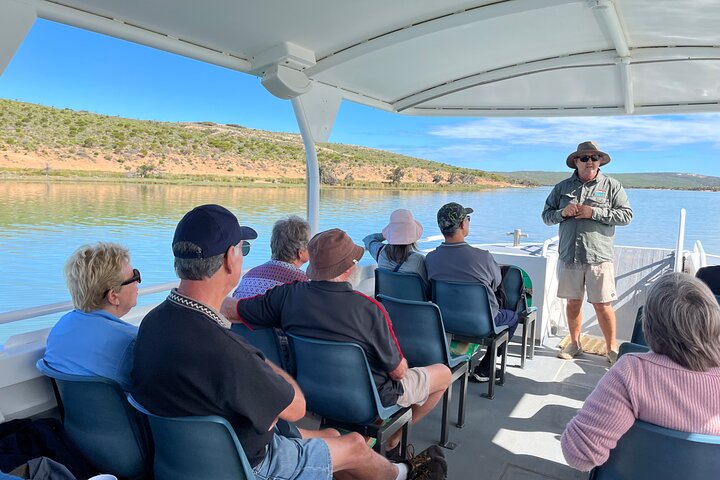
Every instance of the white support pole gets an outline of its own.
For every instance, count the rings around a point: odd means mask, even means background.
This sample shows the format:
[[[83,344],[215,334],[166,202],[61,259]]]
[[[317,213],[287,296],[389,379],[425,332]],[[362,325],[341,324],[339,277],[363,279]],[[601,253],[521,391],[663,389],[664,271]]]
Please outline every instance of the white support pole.
[[[683,268],[684,239],[685,234],[685,230],[686,210],[683,208],[681,208],[680,213],[678,236],[676,246],[675,255],[674,272],[682,272]]]
[[[301,101],[299,97],[294,97],[292,101],[293,108],[303,141],[306,154],[306,190],[307,220],[310,225],[311,236],[319,232],[320,182],[319,173],[319,167],[316,148],[308,120]]]

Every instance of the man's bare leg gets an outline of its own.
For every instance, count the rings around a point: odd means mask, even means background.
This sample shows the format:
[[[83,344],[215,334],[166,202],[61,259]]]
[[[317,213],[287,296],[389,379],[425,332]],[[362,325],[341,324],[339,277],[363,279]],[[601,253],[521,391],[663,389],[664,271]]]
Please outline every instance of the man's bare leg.
[[[354,432],[343,436],[323,439],[329,447],[333,468],[333,475],[340,480],[356,479],[361,480],[395,480],[399,472],[395,465],[369,448],[360,434]]]
[[[616,337],[616,318],[614,310],[611,303],[595,303],[593,304],[598,321],[601,330],[605,339],[607,350],[617,352],[618,348]]]
[[[429,395],[427,401],[422,405],[414,405],[411,407],[412,411],[412,423],[415,424],[428,414],[440,400],[449,386],[451,381],[452,375],[451,371],[446,365],[436,364],[425,367],[428,373]],[[402,430],[400,430],[388,440],[388,450],[397,446],[401,440]]]
[[[579,345],[582,326],[582,311],[583,299],[567,299],[566,312],[569,331],[571,340],[575,345]]]
[[[338,437],[342,434],[336,430],[331,428],[329,428],[318,430],[309,430],[297,427],[299,432],[300,432],[301,438],[305,439],[308,438],[327,438]]]

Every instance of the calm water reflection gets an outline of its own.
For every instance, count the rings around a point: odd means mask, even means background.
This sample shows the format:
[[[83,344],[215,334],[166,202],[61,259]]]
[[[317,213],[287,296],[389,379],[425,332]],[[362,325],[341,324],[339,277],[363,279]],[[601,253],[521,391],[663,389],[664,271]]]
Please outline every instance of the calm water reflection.
[[[142,271],[144,281],[149,285],[174,280],[170,245],[175,224],[187,210],[202,203],[220,203],[236,213],[243,223],[253,226],[260,233],[244,266],[259,264],[269,257],[269,235],[274,221],[284,215],[305,213],[305,189],[240,188],[197,186],[32,183],[2,182],[0,186],[0,251],[2,255],[2,275],[0,279],[0,312],[68,299],[62,276],[62,266],[67,257],[81,244],[103,240],[120,242],[130,248],[133,264]],[[539,242],[556,234],[556,227],[545,227],[539,215],[549,187],[531,189],[508,189],[486,192],[424,192],[349,190],[323,190],[321,196],[321,229],[342,227],[359,243],[364,235],[379,230],[384,226],[391,211],[397,208],[410,208],[424,227],[426,235],[437,235],[435,213],[441,204],[456,201],[474,208],[471,242],[504,242],[510,240],[505,234],[518,227],[530,235],[529,241]],[[708,252],[720,253],[720,231],[717,220],[720,216],[720,194],[707,192],[632,190],[628,192],[636,217],[630,227],[617,228],[617,243],[674,248],[679,209],[684,206],[688,211],[686,242],[701,239]],[[0,325],[0,342],[4,341],[11,327]],[[14,332],[21,326],[13,325]]]

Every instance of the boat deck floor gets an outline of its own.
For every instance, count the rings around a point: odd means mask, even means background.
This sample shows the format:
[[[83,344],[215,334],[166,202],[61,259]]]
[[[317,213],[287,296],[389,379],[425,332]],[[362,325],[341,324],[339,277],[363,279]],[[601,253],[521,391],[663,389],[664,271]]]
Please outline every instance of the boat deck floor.
[[[505,386],[496,386],[493,401],[480,396],[487,391],[487,385],[470,382],[467,393],[465,426],[461,429],[456,427],[459,385],[454,388],[452,401],[449,440],[458,444],[454,450],[445,450],[449,470],[448,480],[470,479],[511,480],[586,479],[588,474],[574,470],[565,463],[560,446],[560,437],[567,423],[574,415],[609,366],[605,357],[585,354],[570,362],[556,358],[557,349],[550,346],[536,346],[535,359],[526,361],[525,369],[519,369],[520,345],[511,342]],[[438,440],[440,435],[441,404],[436,407],[422,422],[412,427],[410,439],[417,453]],[[552,338],[550,344],[556,344],[560,339]]]

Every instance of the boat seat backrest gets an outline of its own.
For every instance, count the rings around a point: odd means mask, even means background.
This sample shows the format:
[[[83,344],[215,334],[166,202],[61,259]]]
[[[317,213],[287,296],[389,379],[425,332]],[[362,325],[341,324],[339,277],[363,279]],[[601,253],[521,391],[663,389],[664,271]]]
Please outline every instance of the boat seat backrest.
[[[625,342],[620,344],[618,352],[618,358],[627,353],[645,353],[649,351],[649,347],[643,345],[637,344],[630,342]]]
[[[593,471],[590,478],[596,480],[619,480],[642,479],[665,480],[688,480],[720,478],[720,437],[682,432],[661,427],[637,420],[627,433],[621,437],[616,447],[611,452],[607,462]]]
[[[389,297],[418,301],[427,301],[427,296],[425,286],[422,279],[418,274],[395,272],[385,269],[377,268],[375,271],[375,296],[382,294]]]
[[[487,286],[479,282],[474,283],[439,281],[432,280],[432,298],[434,303],[438,305],[442,314],[445,328],[449,333],[470,337],[492,337],[495,333],[495,327],[490,308],[489,295],[492,295]]]
[[[712,266],[708,266],[700,268],[696,273],[696,277],[705,283],[711,290],[716,296],[720,296],[720,265],[716,265]]]
[[[404,355],[407,359],[410,367],[438,364],[449,365],[449,353],[441,314],[438,306],[430,302],[419,302],[394,298],[379,294],[378,299],[386,309],[392,321],[393,329]]]
[[[257,328],[250,330],[245,324],[234,323],[231,327],[232,331],[245,339],[249,343],[261,351],[267,359],[284,369],[287,370],[287,366],[284,360],[283,355],[275,329],[271,328]]]
[[[147,415],[155,442],[154,471],[154,480],[193,480],[203,478],[217,480],[254,480],[252,469],[232,427],[227,420],[219,416],[164,417],[152,414],[129,395],[129,402],[137,409]]]
[[[638,345],[647,346],[647,342],[645,338],[642,326],[643,306],[640,306],[637,311],[634,325],[631,337],[631,343]]]
[[[40,372],[54,380],[60,397],[64,428],[68,436],[82,452],[90,463],[100,471],[128,478],[142,477],[150,468],[151,442],[146,418],[133,409],[128,403],[124,392],[118,383],[107,378],[66,374],[54,369],[41,358],[36,365]]]
[[[398,410],[397,406],[386,408],[382,406],[373,377],[363,350],[359,345],[352,343],[328,341],[308,338],[288,333],[292,346],[296,369],[296,379],[305,396],[308,410],[322,417],[353,424],[371,424],[379,417],[384,419],[389,417]]]

